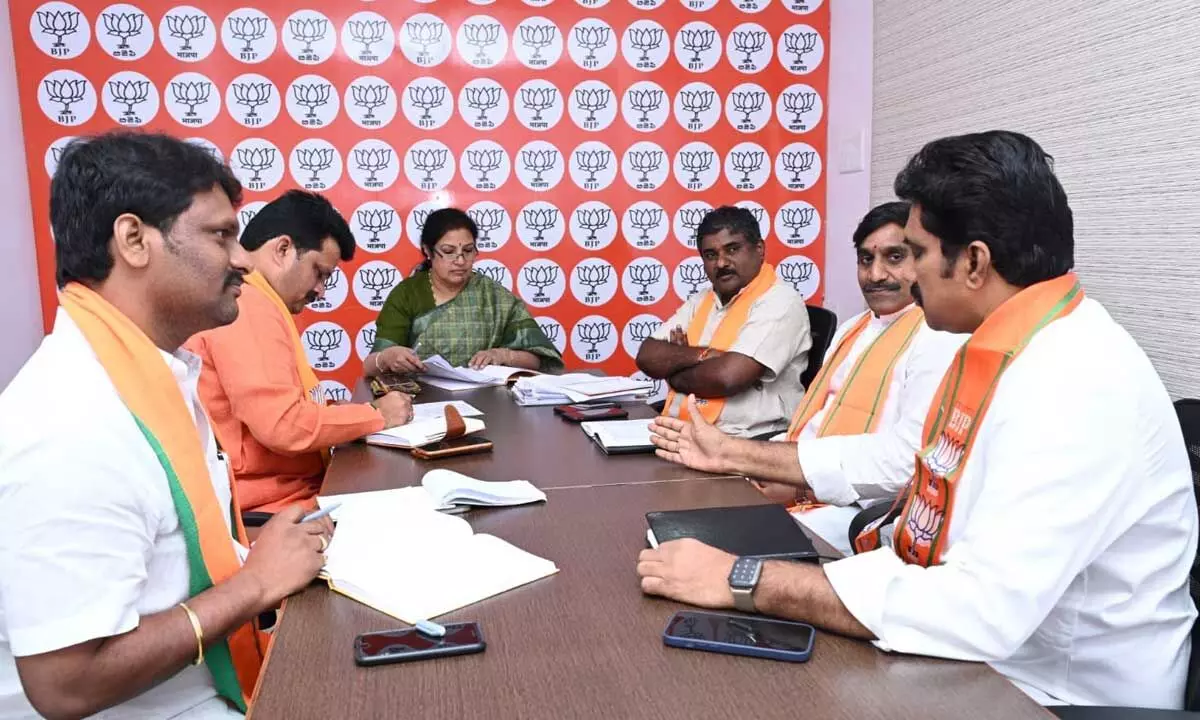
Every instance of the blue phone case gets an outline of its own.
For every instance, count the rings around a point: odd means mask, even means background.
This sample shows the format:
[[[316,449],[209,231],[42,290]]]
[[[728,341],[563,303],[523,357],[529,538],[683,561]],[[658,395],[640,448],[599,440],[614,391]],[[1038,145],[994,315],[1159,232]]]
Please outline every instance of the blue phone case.
[[[762,618],[754,618],[759,621],[806,627],[812,631],[808,645],[803,651],[791,651],[740,644],[672,636],[664,629],[663,640],[665,645],[672,647],[792,662],[806,662],[810,657],[815,641],[816,632],[812,626],[802,623]],[[741,616],[712,613],[702,613],[682,611],[672,617],[672,621],[680,615],[686,614],[712,616],[737,619]],[[673,624],[669,621],[668,628]]]

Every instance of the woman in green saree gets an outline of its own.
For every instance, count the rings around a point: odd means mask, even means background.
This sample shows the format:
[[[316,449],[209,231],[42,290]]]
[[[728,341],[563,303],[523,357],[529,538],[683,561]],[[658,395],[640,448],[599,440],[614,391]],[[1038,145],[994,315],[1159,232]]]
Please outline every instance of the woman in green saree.
[[[474,222],[462,209],[446,208],[431,212],[422,229],[421,244],[426,260],[416,273],[396,286],[390,293],[376,323],[377,331],[372,353],[364,360],[364,371],[368,377],[388,372],[409,373],[424,370],[421,358],[442,355],[452,366],[467,366],[477,369],[494,364],[558,373],[563,367],[562,357],[530,315],[523,302],[498,283],[472,270],[478,251],[476,245],[478,231]]]

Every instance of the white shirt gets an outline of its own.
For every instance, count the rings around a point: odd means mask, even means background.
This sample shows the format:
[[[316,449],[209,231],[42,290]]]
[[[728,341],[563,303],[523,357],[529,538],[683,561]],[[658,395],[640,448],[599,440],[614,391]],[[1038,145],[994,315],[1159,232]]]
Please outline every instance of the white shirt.
[[[824,565],[824,571],[847,609],[878,638],[880,648],[915,654],[987,662],[1040,702],[1180,708],[1190,650],[1189,633],[1197,613],[1188,592],[1188,576],[1197,548],[1197,509],[1182,433],[1167,392],[1143,351],[1097,302],[1087,299],[1072,313],[1041,330],[1002,376],[959,481],[942,565],[927,568],[906,564],[887,548]]]
[[[59,650],[93,639],[115,636],[136,629],[141,617],[169,609],[188,598],[188,566],[184,541],[162,467],[78,327],[60,307],[54,329],[0,397],[0,591],[0,719],[37,717],[23,692],[13,658]],[[218,698],[207,666],[190,666],[136,698],[96,715],[103,718],[169,718],[189,711],[189,717],[241,717]],[[228,477],[196,395],[200,360],[181,350],[173,356],[163,353],[197,421],[218,499],[228,508],[231,500]]]
[[[856,513],[873,502],[892,497],[903,490],[912,474],[927,412],[944,375],[967,335],[935,331],[922,321],[912,341],[895,363],[875,433],[817,438],[817,432],[859,358],[881,334],[909,309],[912,305],[894,314],[873,317],[851,346],[843,362],[831,372],[829,393],[824,405],[802,430],[798,438],[797,453],[804,477],[818,501],[837,507],[822,507],[797,514],[797,519],[845,554],[852,554],[847,533],[849,524]],[[869,310],[840,325],[830,345],[829,358],[843,338]]]
[[[728,435],[751,437],[786,428],[794,410],[805,392],[799,379],[807,366],[811,337],[807,310],[801,297],[787,284],[777,280],[752,306],[734,344],[727,350],[751,357],[766,369],[759,382],[739,394],[727,398],[716,425]],[[687,331],[706,290],[693,296],[652,335],[654,339],[667,340],[672,329],[678,326]],[[699,345],[707,346],[730,308],[716,298],[701,334]],[[672,406],[664,411],[677,417],[685,396],[678,393]]]

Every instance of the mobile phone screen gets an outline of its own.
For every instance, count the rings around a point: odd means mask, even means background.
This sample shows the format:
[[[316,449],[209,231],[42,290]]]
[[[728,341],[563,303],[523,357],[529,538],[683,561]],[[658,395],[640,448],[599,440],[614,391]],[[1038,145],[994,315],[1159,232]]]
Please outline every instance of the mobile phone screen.
[[[739,617],[704,613],[692,613],[682,612],[673,618],[666,631],[668,635],[680,638],[774,649],[784,651],[803,652],[810,649],[813,639],[813,628],[802,624],[758,618]]]
[[[364,659],[373,659],[392,658],[413,654],[432,654],[436,651],[448,651],[456,648],[476,646],[483,642],[477,622],[446,625],[447,634],[440,638],[425,635],[414,628],[363,634],[357,638],[356,642],[359,652]]]

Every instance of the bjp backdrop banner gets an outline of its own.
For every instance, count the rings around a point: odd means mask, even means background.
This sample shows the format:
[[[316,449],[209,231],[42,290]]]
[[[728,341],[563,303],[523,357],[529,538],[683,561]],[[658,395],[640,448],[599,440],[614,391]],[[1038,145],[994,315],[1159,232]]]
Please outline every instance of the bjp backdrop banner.
[[[311,360],[330,398],[345,398],[374,339],[374,321],[389,292],[419,262],[419,232],[430,210],[451,205],[466,209],[480,227],[478,270],[521,296],[571,367],[598,367],[610,373],[630,374],[639,345],[685,299],[708,286],[695,246],[696,225],[711,207],[735,203],[754,212],[779,275],[813,304],[822,300],[824,183],[829,9],[819,0],[409,0],[304,4],[298,0],[211,0],[195,4],[12,0],[10,4],[46,324],[54,311],[54,253],[48,215],[48,185],[62,147],[73,138],[123,126],[157,130],[188,138],[227,161],[247,189],[242,222],[285,189],[299,187],[323,193],[345,214],[355,234],[360,252],[328,280],[326,296],[297,319]]]

